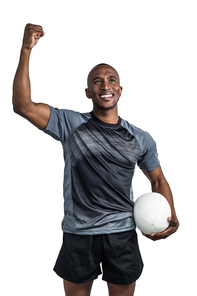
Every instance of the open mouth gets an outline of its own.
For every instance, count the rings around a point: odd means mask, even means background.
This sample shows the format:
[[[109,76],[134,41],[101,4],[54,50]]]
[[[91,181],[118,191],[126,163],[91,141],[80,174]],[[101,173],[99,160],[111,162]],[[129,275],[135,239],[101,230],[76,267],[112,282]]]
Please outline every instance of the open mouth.
[[[106,101],[112,100],[110,99],[115,95],[113,94],[102,94],[98,96],[103,100]]]

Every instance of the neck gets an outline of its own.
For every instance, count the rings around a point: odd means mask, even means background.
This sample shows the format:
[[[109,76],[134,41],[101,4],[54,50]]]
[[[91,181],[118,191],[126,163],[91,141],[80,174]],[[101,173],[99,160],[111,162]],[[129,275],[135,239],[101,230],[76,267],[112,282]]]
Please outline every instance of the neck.
[[[106,110],[99,109],[94,106],[93,111],[93,112],[96,117],[104,122],[112,124],[117,124],[119,120],[118,114],[118,110],[117,107],[112,109]]]

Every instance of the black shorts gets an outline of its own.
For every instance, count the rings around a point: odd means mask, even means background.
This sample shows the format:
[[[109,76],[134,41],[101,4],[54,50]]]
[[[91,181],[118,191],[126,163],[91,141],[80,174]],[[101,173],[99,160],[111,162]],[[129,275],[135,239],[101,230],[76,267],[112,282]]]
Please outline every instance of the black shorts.
[[[103,280],[108,281],[106,282],[122,285],[126,285],[135,282],[140,277],[143,268],[143,264],[137,240],[137,234],[135,230],[125,232],[112,234],[96,235],[79,235],[64,233],[63,238],[63,243],[57,260],[55,265],[54,270],[61,278],[74,283],[85,283],[96,279],[101,273],[101,262],[102,266]]]

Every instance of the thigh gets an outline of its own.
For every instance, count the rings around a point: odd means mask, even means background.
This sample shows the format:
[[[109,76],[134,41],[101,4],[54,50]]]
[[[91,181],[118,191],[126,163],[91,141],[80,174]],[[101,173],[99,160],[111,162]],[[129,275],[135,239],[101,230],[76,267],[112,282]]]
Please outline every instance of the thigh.
[[[128,285],[119,285],[108,283],[109,295],[110,296],[133,296],[134,294],[136,282],[133,283]]]
[[[68,296],[88,296],[90,295],[93,282],[94,281],[92,281],[85,283],[81,284],[77,284],[64,280],[64,285],[65,295]]]
[[[63,244],[61,248],[60,252],[55,265],[54,270],[59,276],[65,280],[73,283],[80,284],[86,283],[92,281],[97,278],[100,273],[101,275],[100,262],[101,260],[99,255],[98,248],[99,243],[98,239],[91,236],[76,235],[64,233],[63,240]]]
[[[138,244],[136,230],[132,230],[130,231],[121,233],[106,235],[104,239],[104,255],[105,253],[104,259],[102,263],[103,267],[103,280],[113,284],[120,285],[128,285],[133,283],[140,277],[143,268],[143,264]]]

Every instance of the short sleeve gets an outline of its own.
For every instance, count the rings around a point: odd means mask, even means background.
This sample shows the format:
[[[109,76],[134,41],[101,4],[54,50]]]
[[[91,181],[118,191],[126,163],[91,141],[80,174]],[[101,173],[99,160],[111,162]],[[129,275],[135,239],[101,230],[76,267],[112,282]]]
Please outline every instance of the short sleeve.
[[[147,171],[152,171],[154,170],[158,167],[160,163],[158,157],[157,149],[156,144],[152,137],[151,137],[149,133],[145,132],[143,136],[142,140],[140,144],[141,148],[141,154],[139,158],[137,163],[140,168],[141,169]]]
[[[50,117],[47,125],[45,129],[42,131],[51,136],[55,139],[61,142],[65,142],[74,129],[84,122],[84,118],[83,114],[70,110],[54,108],[50,106]]]

